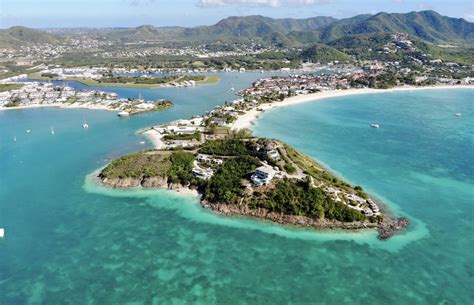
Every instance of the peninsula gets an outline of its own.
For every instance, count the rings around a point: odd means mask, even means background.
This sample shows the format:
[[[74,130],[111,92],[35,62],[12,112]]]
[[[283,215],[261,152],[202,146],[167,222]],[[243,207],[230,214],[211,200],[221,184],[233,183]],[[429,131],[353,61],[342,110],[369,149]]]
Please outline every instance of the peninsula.
[[[103,67],[90,68],[78,67],[76,68],[50,68],[28,75],[29,79],[45,81],[53,80],[76,81],[88,86],[118,87],[133,88],[144,88],[179,87],[193,87],[199,85],[205,85],[218,83],[221,76],[213,75],[196,75],[192,74],[181,75],[176,73],[164,75],[151,75],[134,73],[128,70],[116,69],[107,69]]]
[[[120,98],[116,93],[94,90],[84,90],[78,91],[71,87],[63,86],[56,86],[49,83],[30,82],[1,86],[9,90],[0,92],[0,110],[36,107],[86,108],[91,109],[98,109],[114,111],[124,111],[131,115],[154,111],[161,111],[174,106],[172,102],[168,100],[147,101],[141,98],[131,99]]]
[[[328,75],[305,74],[266,78],[255,81],[250,88],[240,91],[241,98],[210,111],[204,116],[195,116],[187,120],[180,120],[151,128],[143,132],[152,140],[155,149],[125,156],[110,163],[99,175],[99,180],[108,187],[158,187],[184,191],[191,190],[200,194],[202,206],[225,215],[239,215],[265,219],[278,223],[321,229],[378,229],[381,240],[388,238],[408,225],[408,219],[394,217],[366,193],[361,186],[353,186],[333,175],[312,159],[278,140],[252,137],[247,127],[262,112],[271,108],[328,97],[379,92],[387,90],[410,90],[427,87],[400,85],[392,89],[382,89],[384,80],[369,80],[370,74],[348,74],[337,73]],[[446,85],[442,88],[472,88],[470,81]],[[366,88],[371,81],[373,88]]]
[[[112,162],[100,172],[99,177],[102,183],[111,187],[156,187],[177,190],[194,190],[200,194],[202,206],[225,215],[240,215],[270,220],[277,223],[322,229],[379,229],[380,238],[386,239],[409,223],[405,218],[397,219],[382,211],[378,204],[366,194],[360,186],[352,186],[334,176],[313,160],[280,141],[261,138],[254,138],[245,130],[231,132],[229,137],[213,139],[213,135],[195,133],[191,136],[179,135],[180,141],[189,141],[193,143],[183,149],[172,149],[152,150],[135,153],[122,157]],[[207,138],[201,143],[201,138]]]

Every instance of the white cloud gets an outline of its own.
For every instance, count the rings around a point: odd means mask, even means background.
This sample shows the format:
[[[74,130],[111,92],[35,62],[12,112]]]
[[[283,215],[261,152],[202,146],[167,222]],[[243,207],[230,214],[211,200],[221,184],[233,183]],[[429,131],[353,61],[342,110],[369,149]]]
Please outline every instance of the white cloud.
[[[434,8],[435,7],[431,4],[427,2],[422,2],[418,4],[418,8],[421,10],[433,10]]]
[[[128,5],[134,6],[138,6],[148,4],[155,2],[155,0],[128,0],[126,1],[130,4]]]
[[[334,0],[288,0],[287,3],[287,4],[292,5],[303,5],[301,6],[307,5],[326,4],[333,3],[336,1]]]
[[[471,22],[474,22],[474,13],[467,13],[466,14],[465,13],[463,17],[465,17],[463,18]]]
[[[215,7],[233,5],[246,5],[265,6],[276,7],[281,6],[281,1],[279,0],[199,0],[198,5],[202,7]]]
[[[234,6],[265,6],[270,7],[293,6],[307,6],[319,4],[333,3],[336,0],[198,0],[198,6],[203,7],[211,7]]]

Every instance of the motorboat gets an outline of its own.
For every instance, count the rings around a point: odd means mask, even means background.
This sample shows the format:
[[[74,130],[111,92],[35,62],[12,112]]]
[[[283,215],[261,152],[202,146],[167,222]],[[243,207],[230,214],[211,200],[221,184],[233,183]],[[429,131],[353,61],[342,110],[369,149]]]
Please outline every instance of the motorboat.
[[[0,228],[0,239],[3,239],[5,234],[5,232],[4,228]]]
[[[129,112],[126,111],[122,111],[117,114],[119,117],[128,117],[130,115]]]
[[[374,128],[380,128],[380,125],[378,124],[371,124],[371,127]]]
[[[54,136],[55,132],[53,126],[51,126],[51,132],[50,130],[52,136],[53,134]]]
[[[463,115],[460,113],[455,113],[455,116],[459,117]]]

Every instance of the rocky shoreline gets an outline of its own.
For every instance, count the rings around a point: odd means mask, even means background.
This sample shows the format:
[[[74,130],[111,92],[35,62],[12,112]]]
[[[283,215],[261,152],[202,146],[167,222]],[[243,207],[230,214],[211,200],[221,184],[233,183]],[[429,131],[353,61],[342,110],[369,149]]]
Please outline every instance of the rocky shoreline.
[[[284,225],[291,225],[291,226],[312,228],[320,230],[326,230],[337,229],[348,230],[377,229],[379,239],[384,240],[389,238],[402,230],[410,224],[407,218],[401,218],[387,217],[380,223],[366,221],[362,222],[344,222],[324,219],[320,220],[302,216],[290,215],[272,212],[262,208],[251,209],[246,205],[211,203],[201,200],[201,205],[205,208],[213,210],[215,213],[227,216],[241,216],[268,220],[272,222]],[[118,178],[114,179],[104,178],[99,173],[98,181],[105,186],[115,188],[134,188],[138,187],[149,188],[159,188],[173,190],[178,192],[198,194],[197,190],[178,184],[168,183],[167,177],[128,178]]]
[[[308,227],[320,230],[341,229],[346,230],[376,229],[379,233],[378,238],[384,240],[389,238],[410,224],[407,218],[394,218],[384,219],[381,223],[369,222],[368,221],[362,222],[344,222],[333,220],[320,220],[302,216],[290,215],[268,211],[267,209],[261,208],[250,209],[247,205],[225,204],[214,204],[206,202],[201,202],[202,206],[210,209],[221,215],[232,216],[242,216],[268,220],[278,224],[289,225],[300,227]]]

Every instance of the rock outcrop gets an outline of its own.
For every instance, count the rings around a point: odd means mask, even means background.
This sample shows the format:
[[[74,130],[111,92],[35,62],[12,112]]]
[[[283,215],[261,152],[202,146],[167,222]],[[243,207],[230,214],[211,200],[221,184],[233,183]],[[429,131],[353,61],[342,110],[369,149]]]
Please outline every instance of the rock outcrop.
[[[378,228],[380,224],[369,222],[344,222],[333,220],[322,219],[322,220],[302,216],[290,215],[268,211],[267,209],[261,208],[250,208],[246,205],[228,204],[214,204],[203,202],[204,207],[209,208],[222,215],[239,215],[269,220],[276,223],[299,226],[300,227],[310,227],[318,229],[345,229],[350,230],[361,229]]]

